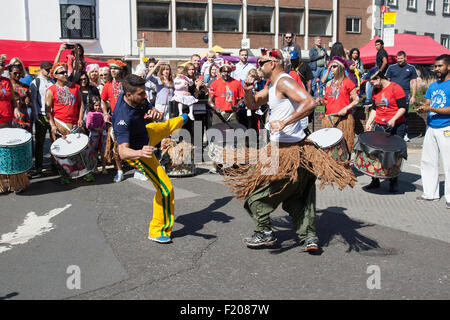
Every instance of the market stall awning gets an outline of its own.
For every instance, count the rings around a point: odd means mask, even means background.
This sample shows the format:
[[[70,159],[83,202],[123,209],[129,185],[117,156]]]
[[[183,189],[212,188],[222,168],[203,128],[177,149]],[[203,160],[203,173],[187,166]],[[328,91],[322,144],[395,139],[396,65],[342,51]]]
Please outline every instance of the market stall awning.
[[[63,42],[51,42],[29,41],[7,40],[0,40],[0,54],[7,54],[6,63],[8,63],[13,57],[19,57],[26,67],[39,67],[42,61],[49,61],[53,63],[56,55],[62,43]],[[106,61],[97,60],[85,57],[87,64],[95,63],[99,64],[100,67],[107,66]],[[70,50],[65,50],[61,53],[60,61],[67,61],[67,56],[70,52]]]
[[[388,61],[390,63],[396,63],[396,56],[398,51],[405,51],[407,58],[407,62],[411,64],[434,64],[436,57],[442,54],[450,54],[450,50],[441,45],[429,36],[422,35],[402,34],[395,34],[394,47],[384,47],[389,56]],[[361,59],[364,65],[375,65],[377,51],[375,48],[375,41],[381,38],[377,36],[360,49]]]

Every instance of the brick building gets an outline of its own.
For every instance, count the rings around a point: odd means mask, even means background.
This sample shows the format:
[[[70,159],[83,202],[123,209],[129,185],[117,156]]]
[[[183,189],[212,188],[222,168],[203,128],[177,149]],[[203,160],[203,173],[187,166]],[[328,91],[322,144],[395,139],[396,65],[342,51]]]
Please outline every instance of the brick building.
[[[146,38],[146,55],[172,60],[185,59],[194,53],[202,53],[217,44],[227,51],[235,53],[243,46],[242,39],[249,39],[249,46],[253,54],[257,55],[260,47],[273,48],[281,48],[283,44],[283,34],[287,32],[295,32],[296,41],[302,49],[303,56],[307,58],[308,50],[313,46],[314,36],[321,36],[323,45],[330,46],[337,41],[342,42],[347,49],[364,46],[373,36],[373,19],[372,0],[179,0],[136,0],[138,38]]]

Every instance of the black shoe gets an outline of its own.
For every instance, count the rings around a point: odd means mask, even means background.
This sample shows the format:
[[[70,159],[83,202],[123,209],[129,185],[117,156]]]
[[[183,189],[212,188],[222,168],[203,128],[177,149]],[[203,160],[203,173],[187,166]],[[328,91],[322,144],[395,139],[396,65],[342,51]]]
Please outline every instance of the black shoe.
[[[372,180],[370,184],[364,187],[364,188],[368,190],[378,188],[380,187],[380,180],[377,178],[372,178]]]
[[[266,234],[265,232],[261,231],[255,231],[255,233],[250,237],[244,238],[243,241],[246,246],[252,248],[264,246],[272,246],[277,242],[277,238],[275,237],[274,232],[270,232],[270,234]]]
[[[304,252],[310,252],[319,250],[318,242],[318,238],[316,237],[309,237],[302,243],[300,249]]]

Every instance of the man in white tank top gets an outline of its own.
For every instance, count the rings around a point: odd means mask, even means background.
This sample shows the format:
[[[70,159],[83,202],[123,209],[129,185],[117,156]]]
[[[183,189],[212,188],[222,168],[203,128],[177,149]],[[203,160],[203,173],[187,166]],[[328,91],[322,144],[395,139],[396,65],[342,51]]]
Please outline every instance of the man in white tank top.
[[[301,250],[305,252],[318,250],[318,241],[315,231],[315,202],[316,192],[315,185],[316,177],[306,169],[299,166],[297,182],[289,182],[287,185],[285,180],[277,180],[253,192],[246,200],[244,206],[257,225],[256,231],[253,236],[243,239],[244,244],[250,247],[273,246],[277,240],[272,230],[269,216],[281,202],[284,210],[288,212],[292,219],[293,226],[302,244]],[[283,55],[280,50],[274,49],[269,51],[265,51],[258,61],[260,69],[272,85],[270,89],[267,87],[253,95],[253,79],[247,79],[243,85],[245,93],[245,103],[249,109],[255,110],[267,102],[269,106],[269,118],[270,140],[278,144],[285,151],[289,150],[290,146],[298,145],[305,137],[300,121],[312,112],[316,105],[314,100],[294,79],[283,71]]]

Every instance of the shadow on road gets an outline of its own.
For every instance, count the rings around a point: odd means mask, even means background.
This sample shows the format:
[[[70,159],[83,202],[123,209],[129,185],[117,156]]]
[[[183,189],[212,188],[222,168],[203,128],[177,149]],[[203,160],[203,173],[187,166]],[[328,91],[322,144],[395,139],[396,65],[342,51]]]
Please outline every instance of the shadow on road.
[[[10,293],[5,296],[0,296],[0,300],[5,300],[10,299],[14,297],[19,295],[19,293],[15,292],[11,292],[13,293]]]
[[[174,230],[172,233],[173,238],[182,237],[187,235],[191,235],[201,237],[207,239],[215,238],[217,236],[200,233],[198,232],[203,229],[204,225],[212,221],[216,221],[224,223],[228,223],[234,218],[218,210],[224,206],[234,198],[230,196],[219,199],[214,199],[214,202],[207,207],[202,210],[194,212],[179,216],[175,220],[175,222],[182,224],[183,228],[179,230]]]
[[[319,247],[328,247],[332,240],[337,238],[348,246],[346,252],[354,251],[359,252],[372,250],[380,248],[378,242],[361,234],[358,230],[367,227],[371,227],[375,225],[362,222],[353,220],[344,213],[347,208],[339,207],[329,207],[326,209],[317,211],[316,224],[316,233],[319,239]],[[276,235],[278,239],[278,246],[269,252],[273,254],[279,254],[297,247],[301,245],[296,234],[292,227],[291,218],[288,216],[272,220],[273,227],[276,231]],[[315,255],[320,255],[324,252],[320,249]],[[282,245],[288,240],[289,245]]]

